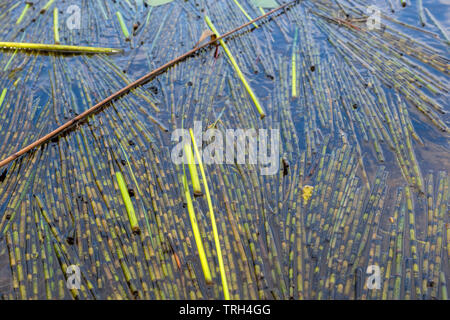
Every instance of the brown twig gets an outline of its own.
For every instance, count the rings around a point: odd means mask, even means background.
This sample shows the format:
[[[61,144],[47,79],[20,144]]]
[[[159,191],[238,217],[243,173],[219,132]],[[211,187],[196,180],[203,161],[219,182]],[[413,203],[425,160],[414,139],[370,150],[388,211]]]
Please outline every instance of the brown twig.
[[[299,2],[299,0],[294,0],[270,11],[265,14],[258,17],[204,44],[192,49],[184,54],[172,60],[152,71],[108,97],[51,132],[34,142],[13,154],[0,162],[0,168],[8,164],[14,160],[40,145],[45,143],[57,136],[75,124],[91,115],[109,103],[148,81],[152,78],[161,73],[175,64],[185,59],[200,50],[238,31],[290,5]]]

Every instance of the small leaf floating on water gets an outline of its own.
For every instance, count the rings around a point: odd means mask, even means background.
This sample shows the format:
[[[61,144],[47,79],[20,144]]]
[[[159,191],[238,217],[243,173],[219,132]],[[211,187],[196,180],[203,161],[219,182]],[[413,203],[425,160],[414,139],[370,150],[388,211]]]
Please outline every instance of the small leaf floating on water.
[[[204,30],[200,37],[198,41],[194,46],[194,48],[196,48],[209,37],[211,41],[212,40],[217,39],[215,33],[210,30]]]

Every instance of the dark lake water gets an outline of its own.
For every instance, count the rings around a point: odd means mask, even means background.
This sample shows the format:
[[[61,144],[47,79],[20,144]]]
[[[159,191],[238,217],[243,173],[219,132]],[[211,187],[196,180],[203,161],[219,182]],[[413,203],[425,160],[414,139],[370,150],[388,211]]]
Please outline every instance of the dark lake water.
[[[449,62],[450,4],[448,0],[398,1],[305,0],[294,3],[224,39],[226,47],[211,45],[182,60],[63,132],[0,168],[0,299],[448,299],[450,236],[448,205],[449,139]],[[123,50],[114,54],[35,51],[6,48],[0,50],[0,161],[26,147],[140,77],[195,47],[205,30],[209,30],[206,15],[221,35],[272,9],[258,6],[273,1],[177,0],[154,6],[158,1],[127,0],[123,1],[37,1],[31,6],[24,1],[1,0],[0,5],[0,42],[55,44]],[[196,123],[202,126],[205,140],[196,140],[203,153],[203,167],[176,163],[177,130],[194,128]],[[251,162],[251,151],[241,139],[226,146],[226,130],[247,130],[249,141],[267,130],[280,138],[270,142],[269,162],[262,162],[265,149],[259,144],[256,162]],[[215,145],[236,150],[236,156],[209,164],[204,151]],[[279,168],[269,174],[261,174],[267,165]]]

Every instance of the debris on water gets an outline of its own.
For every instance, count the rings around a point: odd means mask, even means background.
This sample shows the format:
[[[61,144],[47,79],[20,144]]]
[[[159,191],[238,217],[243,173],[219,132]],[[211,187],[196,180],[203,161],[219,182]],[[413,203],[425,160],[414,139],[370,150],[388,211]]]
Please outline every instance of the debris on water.
[[[302,197],[304,201],[305,205],[306,205],[308,201],[311,197],[314,189],[314,187],[309,185],[305,185],[302,190]]]

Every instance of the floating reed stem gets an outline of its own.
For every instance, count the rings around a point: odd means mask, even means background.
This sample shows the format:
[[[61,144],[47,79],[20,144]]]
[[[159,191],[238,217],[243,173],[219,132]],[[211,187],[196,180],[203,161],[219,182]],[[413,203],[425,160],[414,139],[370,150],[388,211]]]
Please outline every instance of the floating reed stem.
[[[250,16],[242,6],[237,0],[233,0],[242,12],[247,18],[250,21],[252,21],[252,18]],[[256,27],[254,28],[258,28],[258,25],[255,23],[252,24]]]
[[[297,76],[296,71],[296,44],[298,36],[298,30],[299,29],[295,28],[295,32],[293,45],[292,50],[292,97],[295,98],[297,97],[297,85],[296,80]]]
[[[126,39],[126,41],[129,41],[130,39],[130,35],[125,23],[122,15],[121,12],[117,11],[116,14],[117,18],[118,18],[121,29]]]
[[[18,151],[0,162],[0,168],[8,164],[27,152],[57,136],[75,124],[91,115],[112,101],[126,94],[131,90],[148,81],[157,75],[160,74],[177,63],[212,44],[226,37],[239,31],[253,23],[262,19],[278,11],[294,4],[298,3],[298,0],[294,0],[270,11],[265,14],[230,31],[200,46],[196,47],[148,73],[142,77],[119,90],[95,105],[44,136]],[[60,46],[34,44],[32,49],[29,44],[14,43],[11,47],[11,43],[0,42],[0,48],[19,48],[37,50],[43,46],[47,46],[47,52],[50,48],[57,51],[65,51],[61,48],[85,48],[83,47],[77,47],[58,45]],[[117,52],[117,49],[110,49],[110,53]],[[264,114],[261,116],[263,118]]]
[[[116,172],[116,178],[125,204],[129,219],[133,232],[138,233],[140,232],[140,230],[134,209],[127,187],[122,174],[121,172]]]
[[[54,31],[54,38],[55,44],[59,45],[60,44],[59,29],[59,24],[58,9],[55,7],[53,11],[53,15],[54,23],[53,27]]]
[[[41,14],[45,13],[48,10],[55,0],[49,0],[43,8],[42,6],[42,9],[40,11]]]
[[[7,92],[7,88],[4,88],[0,96],[0,114],[2,110],[2,105],[5,98]]]
[[[244,76],[228,47],[225,43],[221,38],[217,30],[213,24],[208,16],[205,16],[205,20],[208,25],[210,28],[215,34],[218,39],[219,37],[219,42],[223,48],[227,55],[230,60],[231,63],[235,69],[240,79],[247,90],[255,105],[260,115],[261,119],[265,118],[265,113],[256,96]]]
[[[21,23],[30,7],[32,6],[32,3],[31,2],[27,2],[21,14],[16,22],[16,25],[19,25]]]
[[[5,42],[0,42],[0,49],[17,49],[24,50],[61,52],[72,53],[118,53],[122,52],[122,49],[107,48],[89,47],[80,46],[60,45],[43,44],[33,43],[27,43]]]
[[[224,265],[220,243],[214,212],[205,172],[200,154],[194,137],[194,133],[191,127],[190,132],[191,138],[196,157],[199,164],[200,169],[202,176],[205,192],[210,213],[211,222],[214,240],[216,248],[219,264],[219,269],[220,271],[223,290],[225,300],[229,300],[230,298],[228,287],[227,279]]]
[[[183,183],[188,212],[194,235],[194,237],[197,247],[202,268],[204,274],[205,280],[208,284],[212,284],[212,279],[211,274],[207,260],[206,255],[202,241],[195,213],[188,185],[187,180],[185,169],[183,164]]]
[[[193,187],[194,195],[196,196],[200,196],[202,195],[202,191],[201,189],[197,170],[191,145],[186,143],[184,146],[184,149],[188,166],[190,173]]]

